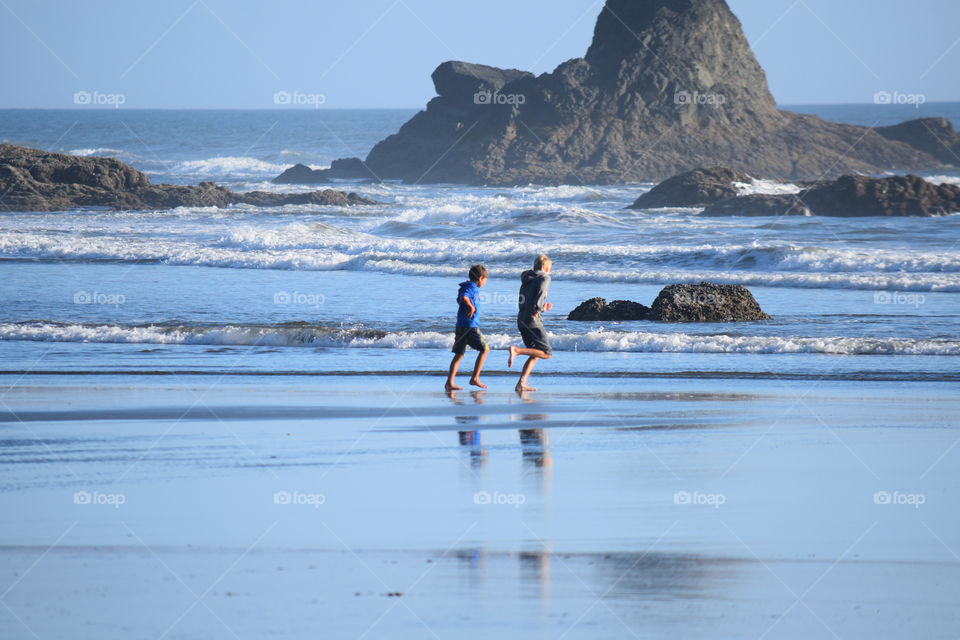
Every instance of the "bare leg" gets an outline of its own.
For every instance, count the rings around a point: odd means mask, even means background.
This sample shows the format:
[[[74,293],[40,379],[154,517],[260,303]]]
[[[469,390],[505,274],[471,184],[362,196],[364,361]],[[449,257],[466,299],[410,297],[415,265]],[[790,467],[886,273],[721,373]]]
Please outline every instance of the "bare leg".
[[[549,358],[550,356],[540,349],[522,347],[510,346],[509,351],[508,367],[511,368],[514,360],[517,355],[531,356],[543,359]]]
[[[452,390],[460,390],[462,388],[455,385],[454,380],[456,374],[460,363],[464,356],[464,354],[455,354],[451,362],[447,380],[445,384],[445,389],[449,391]]]
[[[484,351],[479,352],[475,362],[473,374],[469,381],[470,384],[481,388],[486,388],[486,385],[479,381],[479,376],[484,364],[486,358],[489,352],[489,349],[482,350]]]
[[[527,385],[526,382],[536,362],[539,358],[536,356],[531,355],[524,364],[522,369],[520,378],[515,388],[516,392],[531,391],[535,391],[536,389]]]

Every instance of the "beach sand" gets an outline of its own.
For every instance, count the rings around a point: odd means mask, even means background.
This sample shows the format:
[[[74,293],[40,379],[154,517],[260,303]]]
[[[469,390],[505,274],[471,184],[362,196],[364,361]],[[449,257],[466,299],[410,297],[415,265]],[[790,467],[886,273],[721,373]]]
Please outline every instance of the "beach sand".
[[[490,372],[487,391],[443,393],[443,375],[222,378],[215,376],[33,376],[5,379],[0,414],[3,444],[0,471],[0,637],[6,638],[599,638],[669,637],[674,638],[954,638],[960,625],[960,505],[957,495],[958,401],[953,383],[758,379],[615,379],[533,375],[539,391],[520,398],[510,390],[515,378]]]

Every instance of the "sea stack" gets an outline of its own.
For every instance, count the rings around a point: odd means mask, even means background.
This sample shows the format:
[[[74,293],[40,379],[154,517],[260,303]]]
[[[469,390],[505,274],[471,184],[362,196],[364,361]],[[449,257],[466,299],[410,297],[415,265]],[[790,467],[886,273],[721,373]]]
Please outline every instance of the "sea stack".
[[[400,179],[407,182],[486,184],[615,184],[656,181],[702,166],[722,165],[755,175],[779,179],[817,179],[845,174],[930,169],[942,163],[929,152],[912,146],[907,136],[885,137],[871,128],[824,121],[817,117],[778,110],[763,71],[750,48],[740,24],[724,0],[607,0],[596,22],[592,43],[584,57],[565,61],[552,72],[536,76],[526,72],[458,62],[445,62],[432,74],[438,96],[392,135],[377,144],[362,163],[358,158],[333,164],[323,177]]]

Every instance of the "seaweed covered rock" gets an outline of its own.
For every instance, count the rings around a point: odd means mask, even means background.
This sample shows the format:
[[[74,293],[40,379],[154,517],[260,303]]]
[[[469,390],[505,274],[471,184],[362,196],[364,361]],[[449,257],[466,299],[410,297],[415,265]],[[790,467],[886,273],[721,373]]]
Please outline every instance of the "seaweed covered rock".
[[[703,282],[699,284],[676,284],[668,286],[661,290],[651,307],[648,319],[665,322],[713,322],[754,321],[771,318],[760,307],[748,289],[741,285],[720,285]]]

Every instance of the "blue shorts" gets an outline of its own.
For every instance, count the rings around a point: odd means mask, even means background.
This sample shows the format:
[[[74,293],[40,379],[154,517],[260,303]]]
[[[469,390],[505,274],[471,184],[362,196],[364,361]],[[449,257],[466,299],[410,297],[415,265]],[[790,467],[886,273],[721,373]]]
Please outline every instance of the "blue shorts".
[[[489,349],[481,332],[478,327],[456,327],[455,332],[455,341],[452,350],[453,353],[460,355],[464,354],[468,345],[478,351],[485,351]]]

